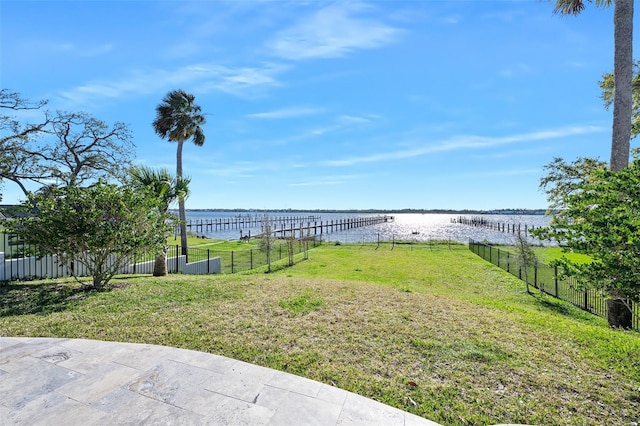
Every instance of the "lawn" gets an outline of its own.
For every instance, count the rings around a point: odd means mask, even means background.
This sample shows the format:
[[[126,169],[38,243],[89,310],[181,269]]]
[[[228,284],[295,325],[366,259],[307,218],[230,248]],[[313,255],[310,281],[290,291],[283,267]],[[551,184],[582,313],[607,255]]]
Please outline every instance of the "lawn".
[[[564,256],[569,260],[576,263],[586,263],[591,261],[591,259],[588,255],[567,250],[560,247],[535,247],[534,251],[539,261],[546,264],[554,260],[559,259]]]
[[[73,283],[57,281],[12,284],[0,287],[0,335],[76,337],[161,344],[215,353],[297,374],[367,396],[446,425],[513,423],[544,424],[631,424],[640,420],[640,333],[609,330],[606,321],[548,297],[527,295],[521,281],[472,254],[462,246],[395,246],[329,245],[310,250],[310,259],[270,274],[259,271],[234,275],[202,276],[173,275],[165,278],[130,276],[118,278],[109,292],[80,292]]]

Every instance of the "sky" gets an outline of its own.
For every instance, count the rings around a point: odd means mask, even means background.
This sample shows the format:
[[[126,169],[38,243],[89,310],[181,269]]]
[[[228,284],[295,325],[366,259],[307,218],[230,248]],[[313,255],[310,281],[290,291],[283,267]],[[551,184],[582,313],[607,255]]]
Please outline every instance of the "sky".
[[[612,110],[605,111],[597,81],[613,67],[613,9],[597,8],[590,2],[578,18],[553,14],[553,1],[312,1],[170,1],[54,1],[0,1],[0,84],[32,101],[49,100],[48,110],[85,111],[109,124],[122,121],[130,127],[136,147],[136,164],[176,171],[176,144],[160,138],[152,128],[156,107],[170,90],[181,89],[193,94],[206,115],[205,144],[201,148],[188,141],[183,150],[184,173],[192,178],[186,209],[473,209],[546,208],[546,196],[538,187],[546,165],[556,156],[571,161],[581,155],[610,160]],[[14,203],[24,198],[15,183],[4,182],[2,203]]]

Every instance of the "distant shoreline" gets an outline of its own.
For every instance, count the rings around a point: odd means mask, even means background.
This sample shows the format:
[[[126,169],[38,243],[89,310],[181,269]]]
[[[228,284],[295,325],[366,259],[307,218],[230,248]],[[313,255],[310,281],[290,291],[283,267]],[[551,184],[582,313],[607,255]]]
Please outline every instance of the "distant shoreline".
[[[272,213],[276,212],[281,213],[364,213],[387,214],[480,214],[503,215],[544,215],[547,209],[508,209],[486,210],[475,210],[467,209],[463,210],[449,209],[400,209],[396,210],[380,209],[278,209],[274,210],[268,209],[247,209],[209,208],[207,209],[187,209],[187,211],[200,212],[230,212],[263,213]]]

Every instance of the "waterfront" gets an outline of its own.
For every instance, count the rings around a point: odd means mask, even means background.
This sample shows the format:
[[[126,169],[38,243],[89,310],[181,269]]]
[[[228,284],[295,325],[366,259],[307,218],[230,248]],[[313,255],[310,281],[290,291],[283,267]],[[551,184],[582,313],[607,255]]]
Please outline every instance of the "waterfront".
[[[323,240],[346,242],[374,242],[378,240],[414,240],[418,241],[441,240],[448,240],[466,243],[471,238],[477,241],[486,241],[502,244],[512,244],[514,240],[514,234],[484,228],[452,223],[452,220],[461,217],[477,217],[481,215],[440,214],[432,213],[417,214],[413,213],[385,213],[395,219],[390,222],[344,231],[322,234]],[[522,215],[489,214],[481,216],[488,221],[504,224],[527,226],[527,228],[545,226],[549,221],[549,217],[541,215]],[[378,216],[381,214],[357,213],[320,213],[298,212],[271,212],[270,217],[295,216],[319,216],[318,222],[329,222],[354,217]],[[187,219],[193,221],[210,219],[264,216],[264,213],[248,212],[187,211]],[[200,231],[196,233],[212,238],[231,240],[240,238],[240,229],[225,229],[210,231]],[[261,232],[261,227],[242,228],[243,234],[251,233],[256,234]]]

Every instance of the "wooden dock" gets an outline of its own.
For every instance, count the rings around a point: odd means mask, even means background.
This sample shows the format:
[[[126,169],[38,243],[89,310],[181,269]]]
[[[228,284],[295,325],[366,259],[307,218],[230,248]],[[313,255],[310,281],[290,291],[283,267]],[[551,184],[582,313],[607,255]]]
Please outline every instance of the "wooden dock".
[[[247,215],[245,216],[239,216],[223,218],[215,218],[191,220],[186,221],[187,229],[194,232],[220,231],[225,230],[262,227],[265,220],[265,215],[255,215],[253,216]],[[308,216],[269,216],[268,219],[273,225],[282,226],[293,223],[310,222],[320,220],[320,216],[310,215]]]
[[[519,233],[524,233],[524,235],[528,235],[530,231],[541,227],[536,228],[535,226],[531,225],[516,223],[507,223],[489,220],[489,219],[479,216],[469,217],[460,216],[460,217],[451,219],[451,222],[454,223],[493,230],[505,233],[510,233],[514,234]]]
[[[315,236],[333,232],[346,231],[356,228],[384,223],[393,222],[394,216],[384,215],[379,216],[353,217],[328,221],[319,221],[296,222],[292,222],[288,224],[282,223],[280,226],[272,225],[271,233],[277,237],[282,238],[294,237],[299,238],[312,235]],[[252,238],[259,238],[264,236],[264,225],[262,231],[259,235],[246,235],[245,239]]]

